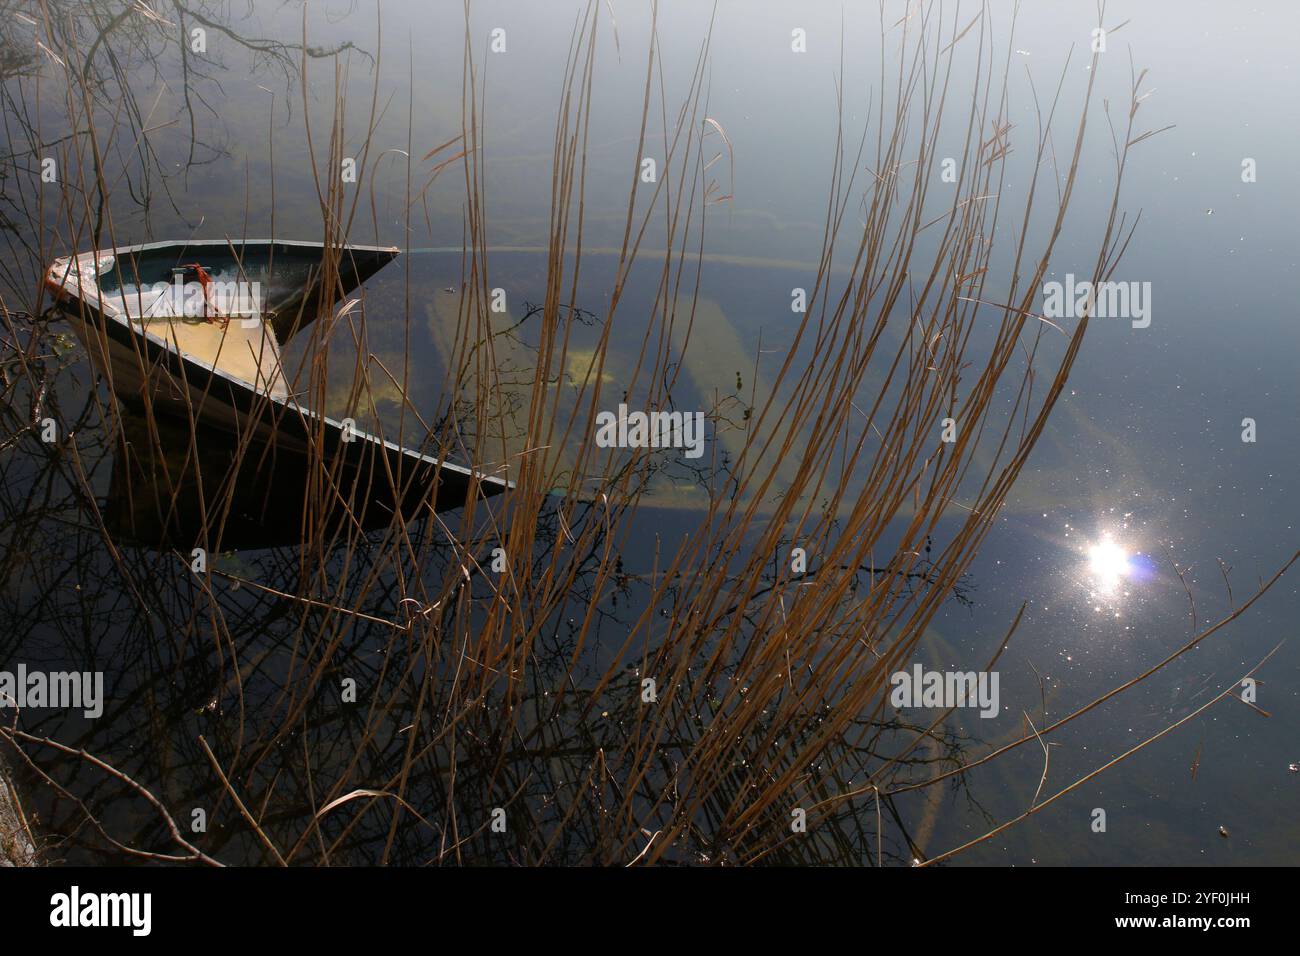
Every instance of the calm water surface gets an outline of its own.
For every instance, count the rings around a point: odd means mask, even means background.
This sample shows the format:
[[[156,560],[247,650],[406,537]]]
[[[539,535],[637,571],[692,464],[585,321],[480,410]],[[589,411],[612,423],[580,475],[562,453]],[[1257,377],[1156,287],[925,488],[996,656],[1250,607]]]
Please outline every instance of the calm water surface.
[[[1142,107],[1149,128],[1176,124],[1135,151],[1122,205],[1143,215],[1117,277],[1152,283],[1152,325],[1095,319],[1051,423],[969,574],[972,602],[946,604],[917,657],[931,667],[975,667],[991,655],[1023,602],[1026,616],[1000,663],[1002,711],[996,719],[953,718],[975,753],[1060,717],[1146,669],[1237,605],[1289,558],[1296,547],[1300,331],[1300,197],[1293,171],[1300,100],[1293,46],[1298,14],[1281,0],[1252,7],[1170,1],[1109,4],[1114,33],[1098,96],[1127,103],[1130,55],[1156,92]],[[1258,704],[1270,717],[1226,701],[1023,823],[957,859],[964,864],[1293,864],[1300,855],[1300,775],[1288,769],[1300,756],[1300,593],[1291,574],[1242,617],[1154,677],[1054,735],[1048,793],[1090,771],[1201,705],[1283,643],[1262,674]],[[756,356],[790,342],[789,289],[810,283],[820,243],[835,130],[834,87],[844,18],[845,125],[862,124],[879,63],[875,5],[724,2],[716,11],[707,106],[734,146],[733,200],[709,213],[698,358],[688,361],[677,400],[693,408],[754,375]],[[90,530],[68,530],[76,492],[43,484],[40,463],[9,457],[4,477],[0,659],[106,670],[112,715],[92,725],[50,714],[35,722],[40,731],[116,757],[179,803],[191,797],[206,696],[225,675],[217,659],[177,647],[165,621],[189,599],[164,556],[131,550],[159,615],[124,629],[114,615],[126,598],[94,585],[112,563]],[[306,98],[274,59],[225,38],[212,40],[220,68],[190,79],[197,105],[193,149],[174,55],[134,64],[138,99],[175,127],[154,133],[162,172],[147,203],[124,201],[113,212],[118,241],[235,235],[317,238],[320,218],[301,126],[303,110],[324,131],[334,106],[332,61],[312,61]],[[460,132],[463,24],[460,4],[412,2],[311,3],[307,13],[309,43],[322,49],[348,42],[346,153],[361,147],[376,72],[381,93],[373,215],[353,238],[427,250],[461,245],[462,181],[440,177],[407,232],[405,149],[417,157]],[[554,115],[562,65],[579,4],[474,3],[471,18],[487,105],[485,152],[493,276],[516,304],[542,299]],[[615,24],[599,50],[587,186],[589,265],[579,304],[599,315],[621,229],[641,99],[648,18],[640,4],[614,3]],[[405,255],[367,288],[370,316],[414,290],[418,333],[410,340],[370,319],[371,349],[388,363],[412,359],[411,402],[436,406],[444,381],[444,329],[460,278],[459,254],[427,251]],[[914,838],[933,854],[1029,807],[1042,771],[1042,749],[1026,746],[933,797],[899,801]],[[1026,3],[1017,26],[1013,118],[1033,128],[1030,77],[1041,99],[1065,69],[1064,97],[1082,94],[1092,2]],[[1115,155],[1101,126],[1089,137],[1066,234],[1052,262],[1052,278],[1085,271],[1108,212]],[[643,537],[625,555],[631,570],[649,568],[652,536],[689,530],[703,496],[687,474],[666,474],[656,483]],[[709,20],[707,4],[670,2],[659,18],[668,100],[680,95]],[[267,606],[248,595],[246,688],[271,711],[284,673]],[[220,11],[238,37],[296,42],[304,29],[300,4],[259,3]],[[67,787],[129,833],[139,810],[111,800],[88,774]],[[227,565],[267,579],[294,574],[291,552],[242,551]],[[624,316],[651,307],[654,265],[632,277]],[[78,359],[59,399],[68,415],[93,378]],[[68,859],[112,859],[88,833],[69,833]],[[75,819],[68,800],[42,795],[35,806],[57,828]],[[610,374],[634,360],[639,337],[615,332]],[[486,55],[486,34],[506,28],[508,55]],[[1013,162],[1006,190],[1018,202],[1028,171]],[[809,53],[789,54],[791,27],[808,30]],[[61,120],[57,102],[39,105],[51,139]],[[1107,808],[1108,832],[1090,832],[1092,808]],[[1009,29],[1010,4],[993,3],[995,29]],[[1242,158],[1257,160],[1258,182],[1241,182]],[[575,345],[575,377],[598,331]],[[530,356],[527,326],[516,341],[522,372]],[[1240,441],[1245,417],[1257,421],[1258,442]],[[257,853],[234,838],[222,858]],[[376,774],[398,750],[372,753]],[[18,44],[25,28],[14,21],[4,35]],[[108,455],[95,491],[107,493]]]

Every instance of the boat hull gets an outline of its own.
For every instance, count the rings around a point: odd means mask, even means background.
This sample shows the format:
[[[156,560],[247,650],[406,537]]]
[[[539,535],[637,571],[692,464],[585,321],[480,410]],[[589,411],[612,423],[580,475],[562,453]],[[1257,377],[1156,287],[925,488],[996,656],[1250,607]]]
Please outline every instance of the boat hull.
[[[147,407],[160,415],[194,427],[193,437],[217,447],[243,449],[231,462],[243,468],[246,459],[276,462],[275,482],[291,475],[296,488],[291,502],[304,498],[304,483],[318,482],[326,502],[353,521],[366,526],[388,523],[396,513],[407,515],[429,507],[437,511],[464,506],[471,498],[495,495],[510,487],[502,479],[453,464],[356,429],[351,422],[331,419],[297,403],[284,389],[257,386],[180,350],[166,327],[156,328],[116,311],[97,296],[86,292],[85,277],[57,284],[57,263],[49,282],[59,293],[59,305],[117,398],[136,409]]]

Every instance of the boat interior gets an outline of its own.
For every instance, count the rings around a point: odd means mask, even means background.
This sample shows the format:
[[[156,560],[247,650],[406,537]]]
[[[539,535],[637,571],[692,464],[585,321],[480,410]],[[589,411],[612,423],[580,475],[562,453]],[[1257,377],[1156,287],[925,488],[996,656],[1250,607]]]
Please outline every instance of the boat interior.
[[[188,243],[164,243],[127,248],[106,254],[90,253],[65,261],[63,274],[51,269],[51,280],[59,286],[79,286],[83,298],[92,293],[104,315],[126,320],[136,329],[152,334],[183,354],[279,398],[288,398],[288,389],[281,365],[281,347],[306,322],[310,322],[321,292],[322,247],[316,243],[199,241]],[[336,273],[339,286],[345,294],[394,257],[398,250],[351,246],[344,250]]]

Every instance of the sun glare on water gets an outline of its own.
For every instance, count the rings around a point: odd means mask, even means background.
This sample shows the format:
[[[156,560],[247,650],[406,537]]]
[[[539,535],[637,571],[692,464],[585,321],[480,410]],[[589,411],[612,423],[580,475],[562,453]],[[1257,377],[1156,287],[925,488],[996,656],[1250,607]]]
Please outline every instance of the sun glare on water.
[[[1128,552],[1110,538],[1106,537],[1091,547],[1088,554],[1089,562],[1089,570],[1099,591],[1103,593],[1113,593],[1131,572],[1130,559]]]

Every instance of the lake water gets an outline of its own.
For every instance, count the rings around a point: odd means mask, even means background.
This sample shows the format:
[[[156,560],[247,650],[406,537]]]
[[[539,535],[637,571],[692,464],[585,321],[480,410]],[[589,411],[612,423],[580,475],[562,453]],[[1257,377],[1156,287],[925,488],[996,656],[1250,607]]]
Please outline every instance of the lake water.
[[[1147,71],[1141,128],[1171,127],[1134,148],[1120,206],[1142,216],[1115,278],[1150,284],[1150,326],[1095,317],[1051,421],[964,581],[970,600],[945,603],[915,657],[929,668],[978,668],[994,653],[1022,603],[1026,612],[1000,663],[1001,713],[991,720],[960,713],[944,724],[969,759],[1055,721],[1146,670],[1246,600],[1296,552],[1297,526],[1300,193],[1292,175],[1300,101],[1293,45],[1300,14],[1280,0],[1245,10],[1214,2],[1110,2],[1110,36],[1096,95],[1123,122],[1134,65]],[[100,128],[115,130],[113,167],[128,169],[109,209],[118,243],[233,235],[320,238],[320,212],[310,163],[325,151],[335,102],[335,58],[347,64],[343,157],[372,149],[352,239],[411,250],[367,285],[368,349],[392,368],[409,367],[408,402],[428,410],[442,402],[462,274],[464,179],[449,168],[407,217],[408,161],[417,192],[435,163],[420,157],[460,134],[465,20],[459,2],[262,3],[221,5],[203,61],[189,62],[131,20],[103,41],[123,56],[136,102],[116,117],[100,107]],[[401,766],[408,703],[385,717],[386,734],[355,751],[362,720],[350,712],[311,707],[282,735],[300,660],[284,640],[299,622],[272,594],[247,587],[223,595],[229,642],[213,626],[185,626],[197,587],[174,555],[141,546],[109,550],[82,499],[110,496],[114,448],[96,429],[94,374],[79,347],[70,348],[53,397],[66,421],[87,423],[80,453],[93,484],[82,489],[30,441],[0,452],[0,665],[104,671],[106,715],[93,721],[48,710],[23,715],[24,729],[101,755],[179,810],[202,804],[223,821],[205,848],[224,861],[266,861],[262,847],[233,813],[204,749],[314,747],[313,772],[348,771],[378,787]],[[1258,676],[1257,708],[1225,700],[1026,820],[955,858],[955,864],[1290,864],[1300,855],[1299,774],[1300,593],[1294,568],[1243,615],[1153,676],[1053,734],[1046,795],[1095,770],[1229,688],[1281,643]],[[882,68],[876,6],[725,1],[713,22],[706,107],[731,144],[711,170],[730,199],[708,209],[693,348],[685,350],[675,397],[683,408],[743,408],[792,338],[791,289],[811,285],[821,247],[836,129],[836,75],[842,76],[846,130],[878,119],[868,108]],[[581,3],[473,3],[469,23],[485,111],[482,155],[493,285],[508,290],[511,321],[544,298],[554,130],[563,65]],[[559,400],[590,371],[622,235],[645,81],[649,9],[613,2],[597,49],[585,195],[584,276],[574,300],[594,317],[573,342]],[[1035,741],[948,784],[898,796],[892,858],[913,857],[899,831],[934,856],[1028,809],[1040,784],[1044,751]],[[59,794],[25,773],[33,807],[68,861],[126,861],[79,813],[82,800],[118,842],[158,846],[159,820],[117,782],[37,747],[38,765],[60,782]],[[1025,3],[1011,44],[1011,119],[1033,135],[1036,114],[1062,82],[1062,103],[1076,103],[1086,85],[1093,3]],[[1074,203],[1047,278],[1088,273],[1109,212],[1116,154],[1102,119],[1086,137]],[[20,126],[39,120],[44,144],[68,134],[61,74],[43,53],[6,78],[6,180],[16,184],[35,165]],[[25,309],[42,263],[75,250],[54,211],[5,187],[3,232],[10,254],[0,279],[8,307]],[[632,577],[654,570],[655,544],[689,532],[707,499],[697,475],[677,464],[656,476],[622,558]],[[712,12],[707,4],[675,0],[658,13],[665,102],[683,97]],[[615,397],[635,359],[660,276],[651,251],[629,279],[606,370]],[[393,839],[377,814],[342,839],[339,859],[420,862],[431,854],[426,831],[404,825]],[[239,784],[266,794],[268,827],[287,826],[309,812],[312,781],[272,763]],[[241,549],[220,559],[222,571],[281,590],[297,586],[295,549]],[[328,666],[366,674],[380,690],[397,683],[377,636],[345,644]],[[525,323],[500,346],[525,398],[535,357],[535,328]],[[0,26],[6,49],[32,54],[36,27],[16,18]],[[301,53],[266,54],[267,45],[300,43],[305,29],[310,49],[306,95],[291,77]],[[601,629],[612,642],[640,611],[635,584]],[[1033,152],[1013,155],[1003,194],[1023,202]],[[435,538],[424,553],[435,576],[455,561]],[[1005,44],[1012,5],[991,3],[993,29]],[[999,264],[1016,233],[1008,219],[993,238]],[[237,716],[216,703],[236,684],[245,695]],[[864,863],[867,855],[847,844],[825,862]],[[409,328],[375,321],[412,303]],[[664,143],[662,115],[652,111],[647,143]],[[436,796],[436,773],[407,796]],[[791,52],[794,28],[806,31],[807,53]],[[401,391],[376,413],[396,421]],[[140,127],[154,152],[137,163]],[[1106,832],[1093,832],[1094,809],[1106,809]],[[505,52],[490,50],[496,29],[504,29]],[[365,135],[376,87],[379,119]],[[886,30],[905,13],[891,2]],[[663,248],[657,226],[645,248]]]

